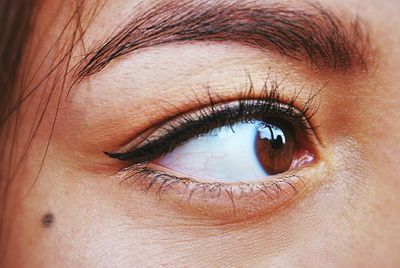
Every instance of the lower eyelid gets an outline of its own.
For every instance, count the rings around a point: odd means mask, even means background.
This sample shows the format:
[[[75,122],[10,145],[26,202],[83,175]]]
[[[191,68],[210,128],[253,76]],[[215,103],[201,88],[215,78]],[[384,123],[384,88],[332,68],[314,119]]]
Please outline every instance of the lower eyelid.
[[[282,176],[275,176],[267,181],[250,184],[239,183],[231,184],[202,182],[198,182],[194,180],[175,177],[146,167],[144,168],[139,168],[135,171],[128,171],[129,175],[125,174],[121,174],[128,184],[133,185],[136,190],[148,193],[156,198],[162,199],[161,204],[169,208],[173,208],[181,214],[192,215],[191,218],[199,218],[203,220],[211,220],[216,221],[222,224],[252,220],[267,216],[282,207],[287,206],[303,194],[309,183],[306,178],[293,173]]]

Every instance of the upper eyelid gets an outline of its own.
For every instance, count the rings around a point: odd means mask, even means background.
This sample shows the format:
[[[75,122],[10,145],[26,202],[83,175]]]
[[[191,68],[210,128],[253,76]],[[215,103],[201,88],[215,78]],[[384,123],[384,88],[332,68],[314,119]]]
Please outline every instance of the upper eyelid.
[[[194,118],[200,116],[208,117],[212,116],[212,112],[223,112],[232,111],[230,108],[236,105],[239,106],[240,100],[232,102],[226,102],[219,104],[214,104],[213,106],[204,108],[196,111],[187,113],[173,118],[173,119],[166,122],[162,124],[158,124],[158,127],[154,127],[155,131],[146,137],[154,136],[152,137],[157,136],[153,133],[160,134],[158,136],[162,137],[165,133],[169,133],[173,129],[181,125],[182,121],[184,121],[188,119],[192,119],[197,120],[201,118]],[[282,108],[285,106],[289,109],[291,109],[290,105],[288,104],[278,102],[277,104]],[[262,102],[262,99],[256,99],[252,100],[244,100],[247,101],[252,101]],[[299,116],[303,116],[300,110],[296,112]],[[306,121],[306,127],[311,127]],[[140,138],[144,138],[144,135],[140,134]],[[150,139],[146,138],[146,140],[158,140],[156,139]],[[232,123],[236,123],[235,119]],[[215,111],[211,111],[212,108]],[[294,106],[293,108],[297,110]],[[165,128],[162,127],[165,126]]]
[[[194,122],[198,122],[200,125],[202,115],[206,120],[220,112],[226,113],[225,112],[229,111],[230,104],[236,103],[236,106],[239,107],[241,103],[247,103],[251,105],[264,103],[271,106],[270,110],[268,111],[264,109],[263,112],[267,112],[269,116],[279,116],[286,117],[290,116],[289,113],[296,113],[297,118],[286,118],[295,121],[294,123],[302,124],[302,128],[314,130],[308,121],[312,115],[302,114],[308,111],[301,111],[294,107],[292,102],[288,104],[274,99],[244,99],[233,102],[217,104],[212,103],[211,107],[203,108],[196,112],[192,112],[192,114],[199,118],[193,119]],[[164,130],[165,134],[160,133],[160,137],[152,140],[146,138],[141,142],[135,142],[137,138],[125,146],[118,152],[112,153],[106,152],[104,153],[110,157],[122,160],[129,160],[133,161],[133,158],[136,158],[135,163],[140,163],[146,160],[142,160],[147,156],[142,155],[141,150],[154,146],[160,143],[164,144],[168,135],[176,136],[178,129],[182,131],[188,128],[188,126],[182,125],[179,121],[184,119],[185,116],[190,118],[190,114],[183,114],[173,121],[169,121],[163,124],[158,124],[158,127],[154,127],[160,132],[162,132],[162,126],[164,125],[168,126],[168,123],[175,122],[177,127],[170,125],[170,130]],[[232,118],[232,124],[241,119],[239,118]],[[174,144],[171,148],[176,148],[180,144]],[[256,119],[251,117],[255,114],[248,114],[249,118]],[[231,124],[228,122],[224,122],[225,123],[219,126]],[[191,136],[183,141],[183,142],[194,136],[193,134]],[[230,120],[229,115],[224,120]],[[208,115],[203,113],[208,110]],[[198,134],[205,133],[209,130],[200,133]],[[279,114],[273,114],[271,113],[281,113]],[[218,109],[217,107],[224,107]],[[251,112],[249,111],[243,110],[246,112]],[[134,157],[135,154],[139,156]],[[163,156],[161,154],[157,157]],[[147,136],[153,135],[152,133]],[[139,139],[140,134],[138,136]]]

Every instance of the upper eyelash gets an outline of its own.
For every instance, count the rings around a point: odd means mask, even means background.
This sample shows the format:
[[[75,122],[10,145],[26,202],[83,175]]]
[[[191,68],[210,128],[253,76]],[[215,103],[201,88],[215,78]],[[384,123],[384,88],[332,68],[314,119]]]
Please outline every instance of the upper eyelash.
[[[123,152],[112,153],[104,152],[109,157],[125,161],[128,160],[133,164],[138,164],[147,162],[162,156],[170,152],[178,146],[190,139],[219,127],[229,125],[229,126],[242,121],[254,119],[256,112],[267,114],[266,118],[277,117],[285,118],[291,121],[307,131],[313,130],[315,126],[311,126],[309,122],[319,108],[316,97],[320,91],[314,94],[310,94],[308,98],[301,107],[296,108],[298,97],[302,91],[294,92],[291,98],[286,102],[283,101],[283,97],[281,93],[280,83],[276,82],[268,83],[268,78],[265,82],[261,94],[256,95],[252,81],[250,80],[250,87],[234,101],[227,103],[218,97],[214,97],[209,93],[209,105],[203,108],[191,113],[182,114],[171,119],[169,119],[165,124],[159,123],[157,129],[160,135],[157,139],[146,138],[141,142],[135,144],[134,148],[127,148],[129,145],[124,148]],[[177,133],[181,133],[180,140],[176,139]],[[231,107],[232,103],[237,103],[234,109]],[[202,127],[201,132],[197,127]],[[192,133],[187,132],[191,129]]]

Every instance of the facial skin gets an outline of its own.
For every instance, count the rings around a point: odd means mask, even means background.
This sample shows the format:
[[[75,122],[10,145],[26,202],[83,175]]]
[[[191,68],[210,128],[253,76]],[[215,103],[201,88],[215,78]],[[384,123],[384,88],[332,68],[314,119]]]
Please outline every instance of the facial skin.
[[[400,43],[400,4],[396,1],[337,1],[321,0],[321,6],[327,6],[342,18],[357,15],[365,24],[369,35],[372,60],[368,60],[368,71],[359,69],[343,73],[321,69],[288,58],[268,49],[263,50],[233,42],[199,41],[169,44],[145,48],[116,59],[99,72],[87,77],[73,86],[67,98],[67,89],[61,93],[58,86],[52,96],[34,141],[10,185],[4,220],[7,238],[1,241],[6,248],[3,267],[284,267],[397,267],[400,263],[400,224],[400,181],[398,175],[400,171],[400,93],[399,89]],[[222,99],[235,99],[249,82],[249,74],[258,94],[267,77],[280,81],[285,89],[282,95],[289,98],[302,88],[297,101],[303,103],[320,89],[318,109],[311,121],[317,127],[314,134],[317,157],[313,164],[297,171],[304,179],[304,185],[297,183],[300,188],[298,194],[276,206],[246,200],[237,204],[237,216],[232,213],[227,196],[215,202],[204,201],[199,194],[194,196],[192,205],[178,203],[181,196],[171,190],[160,199],[154,191],[144,192],[115,175],[125,164],[108,157],[102,152],[115,152],[144,130],[181,111],[198,108],[198,101],[207,103],[209,93]],[[89,27],[73,50],[70,66],[77,64],[85,52],[105,39],[136,12],[152,5],[156,1],[119,1],[109,1],[97,11],[93,21],[88,22],[96,1],[85,1],[82,22]],[[34,59],[28,71],[31,77],[61,33],[72,13],[70,6],[53,1],[44,1],[38,16],[27,58]],[[51,90],[43,84],[34,95],[20,107],[21,118],[15,158],[16,163],[31,132],[32,122],[37,122],[37,111],[43,110],[43,96],[49,96]],[[35,83],[45,76],[58,56],[69,49],[73,28],[72,24],[34,78]],[[54,73],[46,77],[50,85],[60,73]],[[66,84],[71,84],[73,77],[68,74]],[[303,8],[299,4],[288,2],[294,8]],[[53,123],[57,110],[57,122],[53,130]],[[269,1],[259,1],[263,5],[269,5]]]

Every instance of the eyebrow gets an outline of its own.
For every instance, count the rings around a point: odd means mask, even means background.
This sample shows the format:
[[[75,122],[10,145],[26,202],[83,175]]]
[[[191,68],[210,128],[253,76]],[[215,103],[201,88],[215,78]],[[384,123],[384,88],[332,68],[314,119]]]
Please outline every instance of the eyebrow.
[[[144,48],[174,43],[201,41],[233,42],[265,50],[269,50],[296,61],[309,63],[311,66],[323,71],[338,72],[344,73],[356,69],[367,70],[367,60],[370,56],[372,50],[369,46],[369,38],[364,26],[357,17],[351,21],[343,21],[332,11],[317,4],[307,4],[300,8],[291,8],[282,4],[259,4],[242,1],[238,2],[220,2],[194,3],[190,1],[184,1],[180,3],[173,1],[165,1],[134,15],[127,24],[101,44],[87,53],[78,66],[78,77],[83,78],[94,74],[100,71],[112,61],[124,55]]]

